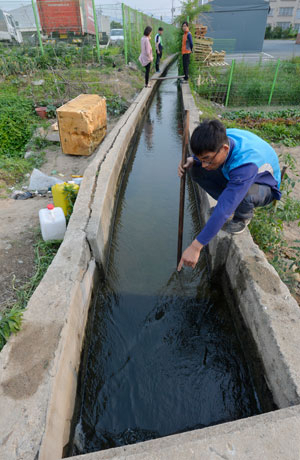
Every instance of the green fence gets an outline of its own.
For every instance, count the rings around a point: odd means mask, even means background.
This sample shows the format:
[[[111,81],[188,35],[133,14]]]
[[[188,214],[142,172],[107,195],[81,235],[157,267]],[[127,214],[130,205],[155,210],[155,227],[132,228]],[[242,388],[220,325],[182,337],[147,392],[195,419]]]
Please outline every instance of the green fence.
[[[68,31],[68,20],[66,16],[66,25],[60,23],[59,28],[63,27],[65,33],[59,33],[56,29],[57,25],[55,19],[46,26],[53,25],[53,33],[47,33],[41,30],[37,0],[24,0],[21,7],[10,12],[20,23],[20,28],[28,27],[31,32],[23,31],[23,42],[20,46],[15,40],[0,43],[0,74],[5,75],[31,72],[29,68],[38,66],[44,68],[49,65],[56,67],[60,65],[85,64],[101,65],[106,64],[108,54],[111,55],[111,48],[115,48],[117,53],[113,52],[115,64],[120,66],[120,62],[127,64],[131,61],[138,63],[141,40],[146,25],[153,28],[151,41],[154,57],[155,53],[154,37],[160,26],[164,29],[163,36],[164,56],[176,51],[176,34],[177,30],[175,26],[131,8],[123,3],[109,4],[100,5],[96,0],[90,0],[93,8],[91,13],[97,26],[94,34],[82,33],[80,28],[76,31],[73,26]],[[123,26],[124,40],[122,38],[116,42],[111,35],[111,29],[121,29]],[[67,5],[74,10],[75,6],[72,7],[72,2],[77,4],[77,0],[68,0]],[[47,5],[56,5],[55,0],[46,0]],[[6,4],[5,0],[0,0],[0,9]],[[17,0],[12,0],[12,6],[19,6]]]
[[[215,102],[234,107],[269,105],[300,105],[300,62],[292,61],[279,61],[273,61],[261,62],[256,64],[238,63],[232,62],[231,66],[221,67],[199,67],[198,76],[193,81],[195,88],[198,94]]]
[[[176,40],[175,36],[176,32],[176,27],[170,24],[164,22],[151,16],[149,16],[129,7],[128,5],[122,4],[122,11],[124,35],[124,52],[126,65],[130,60],[137,61],[140,51],[140,45],[144,30],[146,26],[152,26],[152,37],[151,42],[153,50],[153,54],[155,55],[155,48],[154,39],[159,27],[163,27],[164,30],[162,38],[165,55],[173,52],[176,45]]]

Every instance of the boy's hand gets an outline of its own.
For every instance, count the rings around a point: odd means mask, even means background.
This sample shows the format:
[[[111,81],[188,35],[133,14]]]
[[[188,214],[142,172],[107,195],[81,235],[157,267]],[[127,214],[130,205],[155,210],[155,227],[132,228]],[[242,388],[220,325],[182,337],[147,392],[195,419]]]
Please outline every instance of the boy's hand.
[[[192,167],[194,162],[194,158],[192,157],[188,157],[185,164],[184,164],[182,168],[181,162],[179,163],[178,170],[178,176],[181,177],[183,176],[184,172]]]
[[[196,240],[194,240],[190,246],[183,252],[181,259],[177,268],[178,272],[180,272],[183,266],[189,266],[193,268],[194,269],[198,261],[203,245]]]

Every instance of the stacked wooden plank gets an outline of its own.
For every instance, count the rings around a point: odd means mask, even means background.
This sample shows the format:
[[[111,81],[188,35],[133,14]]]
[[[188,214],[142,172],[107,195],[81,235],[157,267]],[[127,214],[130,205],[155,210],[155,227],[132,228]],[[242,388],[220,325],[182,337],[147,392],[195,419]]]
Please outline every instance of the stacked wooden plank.
[[[195,27],[194,52],[195,60],[207,66],[217,66],[226,65],[225,60],[225,51],[216,52],[212,50],[213,40],[214,39],[206,37],[207,27],[201,24],[197,24]]]
[[[207,32],[207,26],[203,26],[202,24],[196,24],[195,27],[195,38],[205,38],[205,36]]]
[[[212,53],[212,49],[213,39],[209,38],[195,38],[194,41],[194,50],[195,60],[198,61],[202,62]]]
[[[208,61],[210,66],[223,66],[228,64],[225,61],[225,55],[226,55],[225,51],[219,51],[221,52],[214,51],[206,58]]]

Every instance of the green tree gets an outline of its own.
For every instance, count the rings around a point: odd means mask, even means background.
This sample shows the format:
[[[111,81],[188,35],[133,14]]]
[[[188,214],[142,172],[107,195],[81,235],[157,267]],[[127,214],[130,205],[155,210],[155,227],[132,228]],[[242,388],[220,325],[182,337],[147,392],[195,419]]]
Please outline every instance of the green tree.
[[[175,21],[178,27],[177,30],[176,45],[177,51],[181,50],[182,36],[183,34],[181,26],[184,21],[188,21],[189,25],[189,29],[192,34],[194,33],[194,23],[201,23],[201,13],[205,12],[210,10],[210,5],[199,5],[199,0],[187,0],[182,2],[181,13],[180,15],[176,16]],[[197,66],[192,55],[189,69],[191,77],[197,73]],[[181,75],[183,73],[183,69],[181,59],[179,59],[179,71]]]
[[[267,25],[265,32],[265,39],[271,39],[272,37],[272,29],[271,25]]]
[[[180,27],[183,22],[188,20],[189,24],[195,21],[201,14],[202,13],[210,10],[210,6],[209,4],[203,5],[199,5],[199,0],[187,0],[183,2],[182,1],[181,14],[177,16],[176,15],[175,21]]]
[[[123,27],[121,23],[113,20],[114,21],[111,21],[110,25],[110,29],[122,29]]]

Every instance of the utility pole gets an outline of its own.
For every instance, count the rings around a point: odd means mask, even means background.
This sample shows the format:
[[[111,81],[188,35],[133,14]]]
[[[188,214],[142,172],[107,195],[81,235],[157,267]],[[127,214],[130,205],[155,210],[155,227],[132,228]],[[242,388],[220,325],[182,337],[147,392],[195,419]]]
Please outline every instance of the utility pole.
[[[174,0],[172,0],[172,6],[171,10],[172,18],[172,25],[174,21],[174,14],[175,10],[174,5]]]

